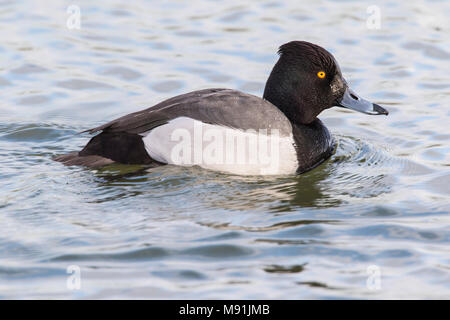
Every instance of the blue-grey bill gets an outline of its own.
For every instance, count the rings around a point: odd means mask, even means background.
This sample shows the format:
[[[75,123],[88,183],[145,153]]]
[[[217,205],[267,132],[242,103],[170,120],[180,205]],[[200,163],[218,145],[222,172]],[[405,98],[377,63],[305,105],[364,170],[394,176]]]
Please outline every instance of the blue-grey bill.
[[[379,105],[366,100],[358,96],[354,91],[349,88],[348,87],[345,91],[341,100],[337,102],[337,106],[342,107],[361,112],[366,114],[377,115],[381,114],[388,115],[389,113],[388,111]]]

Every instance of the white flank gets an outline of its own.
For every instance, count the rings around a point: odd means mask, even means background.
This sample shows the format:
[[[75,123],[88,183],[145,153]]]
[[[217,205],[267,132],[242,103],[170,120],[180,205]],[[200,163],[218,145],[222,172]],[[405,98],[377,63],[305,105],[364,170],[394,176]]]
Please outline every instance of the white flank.
[[[143,134],[143,139],[146,150],[153,159],[163,163],[187,166],[197,165],[203,168],[218,171],[241,175],[273,175],[294,174],[298,166],[297,156],[292,135],[288,137],[280,137],[277,130],[241,130],[229,128],[223,126],[207,124],[189,117],[180,117],[172,120],[168,123]]]

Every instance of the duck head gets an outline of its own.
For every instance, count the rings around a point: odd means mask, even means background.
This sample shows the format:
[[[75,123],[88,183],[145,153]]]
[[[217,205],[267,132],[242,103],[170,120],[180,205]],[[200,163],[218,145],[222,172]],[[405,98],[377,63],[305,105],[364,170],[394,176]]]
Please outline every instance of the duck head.
[[[388,115],[388,111],[382,107],[358,96],[348,85],[342,74],[339,66],[333,55],[320,46],[304,41],[292,41],[281,46],[279,50],[280,57],[273,69],[267,81],[264,92],[264,98],[279,108],[293,123],[308,124],[314,121],[323,110],[336,106],[350,109],[364,113],[374,115],[383,114]]]

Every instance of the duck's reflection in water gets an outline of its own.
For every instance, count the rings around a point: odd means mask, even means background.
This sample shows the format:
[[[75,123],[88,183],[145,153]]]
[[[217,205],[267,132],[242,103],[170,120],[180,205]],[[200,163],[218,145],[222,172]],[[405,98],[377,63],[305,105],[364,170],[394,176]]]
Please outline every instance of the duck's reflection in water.
[[[108,201],[122,197],[144,195],[147,202],[168,192],[173,198],[173,203],[183,203],[187,210],[192,208],[268,212],[274,213],[295,211],[299,208],[320,209],[338,207],[354,198],[373,198],[390,191],[395,180],[388,170],[398,165],[393,158],[367,144],[348,138],[339,138],[336,153],[329,159],[313,170],[297,176],[240,176],[224,174],[193,167],[166,166],[151,168],[139,166],[113,165],[94,171],[99,187],[106,189],[112,195],[102,200]]]

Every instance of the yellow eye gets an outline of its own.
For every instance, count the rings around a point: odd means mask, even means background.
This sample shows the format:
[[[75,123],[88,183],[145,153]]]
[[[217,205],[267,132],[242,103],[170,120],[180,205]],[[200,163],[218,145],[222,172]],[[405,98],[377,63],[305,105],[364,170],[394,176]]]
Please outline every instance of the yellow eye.
[[[317,74],[318,77],[322,79],[326,76],[326,73],[323,71],[319,71]]]

